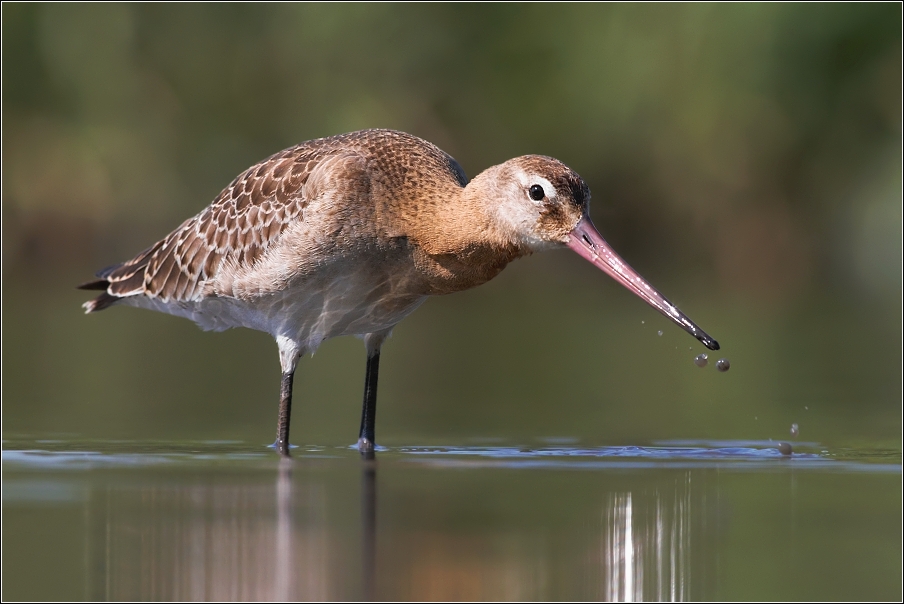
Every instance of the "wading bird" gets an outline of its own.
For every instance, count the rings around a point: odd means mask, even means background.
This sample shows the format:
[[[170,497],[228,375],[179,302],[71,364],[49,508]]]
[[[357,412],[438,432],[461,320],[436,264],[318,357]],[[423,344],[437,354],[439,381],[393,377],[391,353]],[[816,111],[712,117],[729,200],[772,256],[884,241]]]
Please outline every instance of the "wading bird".
[[[325,339],[352,334],[364,339],[367,359],[359,450],[373,452],[377,385],[381,346],[394,326],[431,296],[466,290],[491,280],[512,260],[537,252],[567,246],[615,279],[714,351],[720,346],[624,262],[600,235],[588,217],[589,189],[579,175],[556,159],[537,155],[520,156],[485,170],[469,182],[459,164],[435,145],[403,132],[373,129],[308,141],[273,155],[242,173],[205,209],[133,259],[99,271],[96,279],[78,287],[104,292],[83,305],[88,314],[120,303],[190,318],[206,331],[246,327],[270,333],[277,341],[282,371],[276,447],[283,456],[289,454],[289,429],[294,372],[301,354],[313,353]]]

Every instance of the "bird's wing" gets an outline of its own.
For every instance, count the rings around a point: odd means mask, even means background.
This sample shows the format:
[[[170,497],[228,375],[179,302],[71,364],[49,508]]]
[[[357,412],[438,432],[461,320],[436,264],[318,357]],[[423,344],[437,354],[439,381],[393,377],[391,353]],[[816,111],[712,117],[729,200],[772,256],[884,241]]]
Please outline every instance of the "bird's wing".
[[[108,300],[102,295],[91,310],[100,310],[120,298],[139,294],[167,301],[185,301],[198,299],[205,294],[203,285],[217,275],[217,271],[228,264],[235,267],[252,266],[293,220],[301,219],[301,214],[309,200],[304,186],[315,169],[330,155],[329,150],[302,144],[279,153],[253,166],[241,174],[203,211],[186,221],[172,233],[131,260],[102,270],[96,275],[101,279],[81,286],[87,289],[100,289],[106,281]]]

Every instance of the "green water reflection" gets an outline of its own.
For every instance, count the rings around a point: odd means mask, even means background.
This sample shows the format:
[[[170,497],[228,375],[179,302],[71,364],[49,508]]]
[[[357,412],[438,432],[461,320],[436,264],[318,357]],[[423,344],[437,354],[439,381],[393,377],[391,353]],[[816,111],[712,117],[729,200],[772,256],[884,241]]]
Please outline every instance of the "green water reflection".
[[[42,443],[22,440],[4,443],[4,599],[193,600],[389,599],[504,599],[682,600],[719,599],[899,599],[901,580],[901,460],[880,451],[861,451],[856,463],[813,452],[784,458],[766,443],[690,444],[633,448],[476,447],[461,449],[413,448],[384,451],[370,464],[345,447],[299,447],[292,461],[279,460],[268,450],[239,443]]]

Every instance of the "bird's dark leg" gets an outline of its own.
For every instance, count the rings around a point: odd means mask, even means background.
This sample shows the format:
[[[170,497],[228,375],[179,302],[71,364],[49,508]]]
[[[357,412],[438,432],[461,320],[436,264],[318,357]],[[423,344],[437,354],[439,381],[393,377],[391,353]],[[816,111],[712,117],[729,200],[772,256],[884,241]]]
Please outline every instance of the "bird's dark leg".
[[[375,441],[375,420],[378,376],[380,353],[378,349],[374,355],[368,355],[367,361],[361,425],[359,433],[358,448],[363,453],[373,453]]]
[[[293,382],[298,360],[301,353],[301,348],[296,342],[282,336],[277,336],[276,339],[279,349],[282,372],[278,418],[277,439],[274,445],[281,456],[289,457],[289,433],[291,413]]]
[[[292,395],[292,391],[294,376],[294,368],[293,370],[282,374],[282,378],[280,392],[280,400],[278,418],[278,427],[276,445],[278,452],[283,456],[289,456],[289,434],[291,411]]]
[[[359,433],[358,446],[359,451],[368,458],[372,458],[375,446],[375,423],[378,377],[381,345],[389,333],[370,334],[364,338],[367,348],[367,360],[361,424]]]

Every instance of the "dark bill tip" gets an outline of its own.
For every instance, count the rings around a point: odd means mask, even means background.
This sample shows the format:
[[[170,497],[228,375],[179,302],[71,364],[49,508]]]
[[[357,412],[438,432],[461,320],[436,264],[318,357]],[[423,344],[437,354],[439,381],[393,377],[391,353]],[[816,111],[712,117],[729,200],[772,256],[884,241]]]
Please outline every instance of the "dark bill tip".
[[[720,349],[720,346],[718,342],[707,335],[698,335],[697,338],[704,346],[711,350],[715,351]]]

